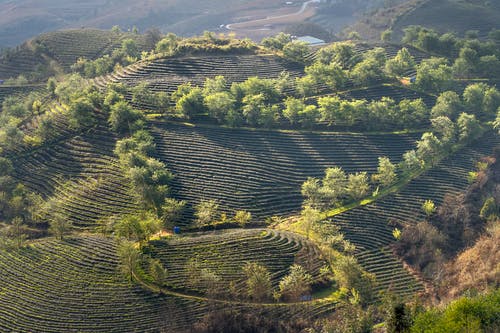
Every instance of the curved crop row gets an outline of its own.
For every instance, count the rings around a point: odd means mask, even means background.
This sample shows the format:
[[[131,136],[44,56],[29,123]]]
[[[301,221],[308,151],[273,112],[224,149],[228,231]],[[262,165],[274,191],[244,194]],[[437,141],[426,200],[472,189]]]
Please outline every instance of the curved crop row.
[[[18,157],[14,161],[16,178],[30,189],[41,194],[44,198],[55,200],[55,212],[61,212],[71,220],[76,228],[93,228],[99,220],[107,216],[125,214],[138,208],[137,199],[133,194],[129,181],[124,177],[123,172],[113,154],[114,144],[116,140],[115,136],[107,130],[102,128],[98,128],[89,132],[34,151]]]
[[[224,283],[228,285],[232,282],[237,284],[237,290],[241,293],[245,292],[243,267],[248,262],[256,262],[266,267],[271,272],[273,287],[277,286],[280,279],[287,274],[290,266],[295,263],[303,265],[314,277],[318,278],[320,268],[327,263],[319,257],[319,250],[311,243],[301,236],[289,233],[266,229],[236,229],[207,234],[192,235],[171,239],[151,242],[152,248],[151,253],[152,257],[160,259],[169,274],[169,284],[176,289],[190,289],[189,282],[189,276],[186,268],[188,261],[195,259],[202,267],[210,269],[223,278]]]
[[[500,143],[498,136],[491,134],[487,134],[476,144],[471,147],[463,149],[452,156],[441,161],[437,166],[411,182],[400,191],[368,205],[358,207],[335,216],[329,221],[341,227],[341,231],[349,241],[357,247],[358,258],[365,258],[360,261],[368,271],[373,271],[382,282],[381,288],[389,288],[394,281],[400,278],[406,280],[408,273],[402,273],[390,279],[387,278],[392,275],[392,270],[380,269],[387,260],[388,255],[386,247],[394,241],[392,233],[395,223],[416,223],[424,220],[425,216],[421,208],[424,200],[432,200],[437,206],[442,203],[445,194],[457,194],[465,190],[468,185],[467,177],[469,172],[474,170],[474,166],[478,159],[491,153],[493,148]],[[380,265],[373,263],[379,259]]]
[[[116,255],[116,243],[112,240],[96,236],[71,238],[64,241],[44,240],[14,252],[0,251],[0,303],[0,331],[53,332],[185,332],[210,309],[237,309],[254,313],[258,312],[269,316],[275,320],[286,320],[292,318],[315,318],[330,313],[334,310],[336,303],[329,301],[320,301],[298,304],[279,304],[265,305],[241,303],[229,301],[216,302],[201,298],[172,293],[156,294],[128,283],[119,273],[119,261]]]
[[[155,123],[151,129],[157,145],[158,156],[176,176],[172,184],[174,195],[193,204],[205,199],[218,199],[222,209],[230,213],[238,209],[246,209],[259,218],[275,215],[285,215],[298,211],[302,202],[300,191],[301,184],[309,177],[321,177],[326,167],[340,166],[348,172],[364,171],[375,172],[378,164],[378,157],[387,156],[394,162],[398,162],[403,152],[412,148],[418,135],[414,134],[394,135],[279,132],[203,127],[191,127],[167,123]]]

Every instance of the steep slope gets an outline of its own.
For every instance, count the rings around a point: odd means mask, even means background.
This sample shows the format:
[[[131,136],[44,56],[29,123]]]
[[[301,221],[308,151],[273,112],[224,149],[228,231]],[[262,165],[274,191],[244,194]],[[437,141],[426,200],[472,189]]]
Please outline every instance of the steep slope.
[[[229,212],[238,209],[247,209],[259,218],[275,215],[287,215],[300,209],[302,199],[299,186],[308,178],[321,176],[325,168],[332,166],[342,166],[347,172],[362,171],[373,172],[377,169],[378,157],[387,156],[396,163],[404,151],[412,149],[418,134],[387,135],[281,132],[276,131],[227,129],[212,127],[195,127],[166,123],[155,123],[151,129],[156,140],[159,157],[172,171],[176,176],[173,183],[175,196],[195,204],[203,199],[218,199],[222,209]]]
[[[68,238],[64,241],[44,240],[17,251],[9,252],[0,249],[0,300],[2,304],[0,308],[0,331],[58,332],[187,332],[192,325],[210,309],[238,309],[268,315],[275,320],[285,320],[296,317],[301,318],[314,318],[330,311],[335,307],[335,303],[324,301],[301,304],[276,304],[260,305],[227,301],[209,301],[202,297],[189,296],[171,292],[163,294],[152,293],[137,285],[132,285],[119,274],[119,261],[116,255],[116,244],[114,240],[93,236]],[[213,236],[214,247],[218,240]]]
[[[493,29],[499,29],[498,22],[500,18],[500,4],[496,1],[481,1],[435,0],[431,0],[426,2],[398,18],[392,26],[394,33],[393,39],[399,41],[402,36],[402,32],[405,27],[412,25],[419,25],[435,29],[440,33],[453,32],[461,36],[468,30],[477,30],[480,37],[484,37]]]
[[[440,162],[437,166],[411,182],[399,192],[388,196],[372,204],[359,207],[338,215],[329,221],[341,227],[341,232],[357,247],[357,256],[361,264],[369,271],[375,273],[380,283],[379,289],[384,290],[388,288],[410,294],[413,290],[408,287],[407,281],[409,277],[408,273],[402,269],[402,265],[391,253],[389,246],[394,240],[392,231],[397,224],[416,223],[424,220],[424,214],[421,208],[422,204],[425,200],[433,200],[436,205],[440,204],[446,194],[457,194],[466,189],[468,185],[467,176],[469,171],[474,170],[475,163],[483,156],[490,154],[493,148],[500,143],[498,136],[490,133],[470,148],[466,148],[450,157]]]
[[[43,80],[61,71],[68,71],[70,67],[80,58],[95,59],[111,53],[115,49],[121,46],[121,42],[125,39],[129,38],[134,39],[141,50],[153,48],[154,46],[145,35],[121,32],[116,33],[110,31],[91,29],[77,29],[73,30],[58,31],[42,34],[14,48],[7,50],[0,55],[0,79],[14,78],[22,74],[32,80]]]

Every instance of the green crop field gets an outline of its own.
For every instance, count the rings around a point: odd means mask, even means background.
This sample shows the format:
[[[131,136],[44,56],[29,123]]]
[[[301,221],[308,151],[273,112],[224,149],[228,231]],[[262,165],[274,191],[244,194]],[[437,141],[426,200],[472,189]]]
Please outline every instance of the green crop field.
[[[408,24],[427,24],[443,32],[455,27],[460,34],[469,29],[479,30],[478,40],[457,39],[452,50],[431,49],[415,37],[408,45],[354,40],[320,50],[292,42],[286,34],[259,44],[207,32],[201,37],[182,38],[169,34],[151,42],[151,34],[89,29],[65,30],[45,33],[1,54],[0,58],[0,133],[0,332],[210,332],[238,329],[228,325],[268,325],[271,332],[328,331],[328,327],[389,327],[393,309],[418,298],[427,305],[439,298],[447,278],[445,272],[456,256],[478,240],[494,238],[499,213],[498,188],[500,97],[497,72],[483,68],[497,62],[498,46],[489,35],[498,6],[490,2],[491,12],[485,13],[483,4],[436,0],[422,4],[394,20],[394,37]],[[456,241],[439,223],[446,196],[463,197],[470,230],[464,230],[463,246],[451,249]],[[198,6],[212,19],[231,18],[238,8],[250,19],[261,14],[261,7],[277,11],[284,4],[238,1],[221,14],[215,10],[227,6],[226,0]],[[433,276],[413,264],[399,247],[421,246],[430,263],[444,268]],[[163,5],[178,11],[178,29],[198,16],[174,0]],[[464,13],[473,9],[486,15],[476,26]],[[424,220],[435,234],[410,234]],[[88,13],[88,5],[80,5],[65,14],[97,16]],[[452,24],[437,17],[447,11],[457,15]],[[139,17],[161,15],[153,13],[134,13]]]

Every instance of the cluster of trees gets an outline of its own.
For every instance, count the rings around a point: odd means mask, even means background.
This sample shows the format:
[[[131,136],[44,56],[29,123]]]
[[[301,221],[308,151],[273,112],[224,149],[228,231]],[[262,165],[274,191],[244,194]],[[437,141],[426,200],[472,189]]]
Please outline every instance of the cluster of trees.
[[[193,87],[190,83],[181,85],[171,96],[171,100],[174,105],[172,113],[186,119],[191,119],[200,114],[206,114],[220,123],[235,126],[247,125],[261,127],[272,127],[285,121],[291,126],[299,126],[303,128],[310,128],[318,124],[339,125],[349,126],[358,125],[371,130],[383,130],[397,128],[417,128],[428,124],[429,110],[421,99],[413,100],[403,100],[398,104],[392,98],[385,97],[377,101],[368,102],[364,100],[346,100],[336,96],[326,96],[318,98],[316,106],[305,99],[289,96],[282,99],[286,92],[293,88],[290,83],[288,74],[284,73],[278,79],[260,79],[256,77],[252,77],[241,83],[233,83],[230,88],[222,75],[206,81],[204,87]]]
[[[476,76],[495,78],[500,74],[499,70],[500,62],[500,50],[498,46],[498,40],[499,30],[492,30],[488,36],[488,40],[482,41],[478,40],[477,32],[471,31],[467,32],[465,38],[459,38],[452,33],[447,33],[440,35],[434,30],[418,26],[411,26],[404,29],[405,33],[402,42],[411,45],[429,52],[442,55],[446,57],[456,57],[450,69],[455,76],[461,78],[468,78]]]
[[[385,315],[387,332],[412,332],[493,332],[497,331],[499,327],[498,318],[500,315],[498,304],[500,304],[500,290],[496,289],[482,295],[476,295],[472,297],[463,296],[443,306],[426,309],[422,306],[417,304],[412,306],[408,306],[403,302],[396,302],[387,308],[387,314]]]
[[[27,137],[18,127],[28,118],[43,112],[43,106],[37,94],[33,93],[23,97],[9,96],[2,102],[0,117],[0,150],[11,150],[26,142],[31,143],[31,137]]]
[[[106,55],[94,60],[89,60],[85,58],[79,58],[76,63],[71,66],[71,70],[76,73],[78,73],[87,78],[91,78],[109,73],[122,67],[133,63],[140,59],[141,55],[141,48],[134,39],[129,38],[123,40],[120,48],[115,49],[110,55]]]
[[[152,136],[146,130],[138,130],[129,137],[117,141],[115,151],[116,155],[118,156],[127,176],[131,180],[134,191],[139,197],[144,209],[155,211],[161,217],[162,207],[169,192],[169,183],[174,176],[167,170],[165,164],[152,156],[155,146]]]
[[[194,213],[195,220],[194,221],[194,226],[198,228],[203,228],[212,225],[230,223],[234,223],[240,226],[240,227],[244,227],[247,223],[251,221],[252,217],[251,213],[247,211],[243,210],[237,210],[232,217],[228,217],[226,213],[222,212],[219,212],[219,203],[215,200],[201,200],[194,208],[195,212]]]
[[[22,184],[16,181],[13,176],[14,170],[12,162],[8,158],[0,157],[0,247],[9,248],[18,248],[22,246],[30,233],[35,231],[30,231],[30,226],[33,226],[40,222],[39,215],[41,205],[43,201],[40,196],[30,191]]]
[[[239,290],[235,288],[237,284],[234,280],[229,286],[213,269],[205,268],[195,257],[186,263],[187,279],[187,283],[190,288],[201,292],[211,298],[241,298],[256,302],[271,302],[274,298],[274,301],[296,302],[300,301],[305,296],[309,296],[311,292],[311,287],[313,283],[313,278],[304,267],[295,264],[290,267],[289,273],[280,280],[276,289],[272,283],[272,276],[268,269],[263,265],[256,262],[248,262],[242,266],[242,273],[243,278],[240,282],[245,286],[243,293]]]
[[[340,167],[327,168],[325,171],[325,176],[321,179],[310,177],[302,184],[301,192],[305,199],[305,205],[318,209],[327,209],[340,206],[349,200],[354,201],[360,200],[368,195],[372,185],[379,187],[387,187],[395,183],[398,178],[396,171],[397,167],[386,157],[379,157],[379,164],[377,172],[371,176],[371,182],[366,172],[360,172],[353,174],[346,174],[344,170]]]
[[[187,38],[181,38],[172,33],[162,36],[160,32],[151,31],[146,33],[145,37],[146,43],[138,43],[136,39],[128,38],[123,40],[120,47],[112,51],[112,52],[94,60],[83,58],[78,59],[76,63],[71,66],[72,72],[78,73],[87,78],[92,78],[110,73],[140,60],[149,59],[165,56],[175,56],[198,53],[214,53],[245,52],[253,50],[257,47],[255,43],[248,39],[239,40],[234,38],[234,35],[225,36],[223,35],[216,36],[213,32],[205,32],[202,36]]]

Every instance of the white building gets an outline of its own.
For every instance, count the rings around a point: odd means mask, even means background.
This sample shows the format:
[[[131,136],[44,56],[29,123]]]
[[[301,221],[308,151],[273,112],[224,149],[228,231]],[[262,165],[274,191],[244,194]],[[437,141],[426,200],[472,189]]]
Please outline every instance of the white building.
[[[326,45],[326,42],[323,40],[310,36],[301,36],[296,38],[296,41],[299,41],[307,43],[310,46],[317,46]]]

